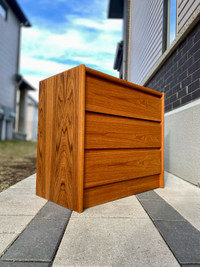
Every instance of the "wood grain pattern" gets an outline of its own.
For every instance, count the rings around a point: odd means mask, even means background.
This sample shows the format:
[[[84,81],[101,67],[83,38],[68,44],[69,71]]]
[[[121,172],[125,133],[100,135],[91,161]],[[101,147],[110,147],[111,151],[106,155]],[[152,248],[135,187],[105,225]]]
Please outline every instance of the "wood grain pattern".
[[[37,174],[36,194],[75,211],[82,212],[84,207],[88,207],[151,189],[164,186],[164,94],[116,78],[87,68],[82,65],[44,80],[40,84],[38,133]]]
[[[159,148],[161,147],[161,127],[160,123],[120,117],[106,115],[86,112],[85,121],[85,149],[106,148],[142,148],[146,147]]]
[[[45,145],[46,135],[46,127],[43,127],[43,125],[46,125],[46,116],[47,118],[46,111],[46,105],[44,104],[47,104],[45,100],[46,99],[45,92],[46,94],[45,87],[45,81],[41,82],[40,83],[39,97],[38,112],[38,130],[37,151],[37,177],[36,190],[36,194],[44,198],[47,196],[47,198],[49,198],[49,194],[48,179],[45,178],[49,177],[45,175],[45,163],[46,165],[44,154],[45,156],[46,149]],[[50,102],[51,101],[47,102],[50,103]]]
[[[159,187],[159,175],[154,175],[156,176],[152,176],[131,180],[115,183],[86,189],[84,192],[84,208],[92,207],[93,206],[111,201],[128,196],[139,193],[149,190],[154,189]]]
[[[141,92],[137,90],[133,90],[132,88],[124,87],[119,84],[97,78],[93,76],[87,75],[86,80],[86,110],[101,113],[117,115],[127,117],[144,119],[157,121],[161,121],[161,103],[160,98]]]
[[[37,179],[37,195],[42,196],[54,202],[73,210],[81,212],[83,209],[83,189],[84,147],[84,135],[85,93],[85,66],[80,66],[47,79],[41,82],[39,113],[38,144]]]
[[[162,99],[161,98],[162,102],[162,113],[161,130],[161,171],[159,179],[159,187],[164,188],[164,109],[165,97],[163,92]]]
[[[162,95],[162,93],[140,85],[129,82],[125,80],[121,79],[115,77],[98,71],[90,68],[86,67],[86,74],[97,77],[104,80],[109,81],[122,85],[124,87],[128,87],[138,91],[148,93],[148,94],[161,97]]]
[[[161,170],[160,151],[159,149],[149,149],[151,150],[143,149],[116,149],[112,150],[89,150],[85,151],[85,178],[84,187],[87,188],[109,183],[112,183],[125,180],[141,177],[157,174],[159,174]]]

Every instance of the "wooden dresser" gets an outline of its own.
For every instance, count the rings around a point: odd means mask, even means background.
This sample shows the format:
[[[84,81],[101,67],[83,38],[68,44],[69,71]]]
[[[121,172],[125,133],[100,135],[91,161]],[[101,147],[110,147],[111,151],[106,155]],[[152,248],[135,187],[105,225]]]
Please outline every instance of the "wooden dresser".
[[[164,186],[164,94],[105,74],[81,65],[40,82],[37,165],[37,182],[36,191],[37,195],[45,198],[70,209],[81,212],[86,208],[123,197]]]

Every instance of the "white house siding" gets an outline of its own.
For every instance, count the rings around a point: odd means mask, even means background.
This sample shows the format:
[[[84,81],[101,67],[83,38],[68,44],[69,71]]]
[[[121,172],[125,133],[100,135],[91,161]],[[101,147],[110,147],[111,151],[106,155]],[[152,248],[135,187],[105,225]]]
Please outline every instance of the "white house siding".
[[[37,140],[37,136],[38,118],[38,105],[36,101],[32,100],[32,97],[31,99],[29,95],[28,97],[27,113],[26,126],[26,139],[29,140]],[[19,116],[19,104],[17,104],[17,120]],[[16,126],[16,131],[18,131],[18,129]]]
[[[36,109],[34,105],[28,104],[27,115],[26,131],[27,135],[27,140],[32,140],[37,139],[37,136],[35,136],[34,131],[35,126],[36,126],[36,131],[37,129],[37,125],[35,125],[35,108]]]
[[[18,66],[18,45],[20,25],[18,20],[10,9],[8,9],[7,21],[0,16],[0,82],[0,105],[15,109],[15,87],[14,76],[17,72]]]
[[[132,3],[131,25],[130,54],[129,77],[129,81],[140,84],[144,79],[154,65],[162,54],[162,38],[163,30],[162,32],[163,24],[163,0],[133,0]]]
[[[200,0],[179,0],[178,3],[178,22],[177,24],[178,28],[178,32],[182,31],[181,30],[187,22],[191,16],[200,5]]]
[[[174,174],[192,183],[200,186],[200,148],[199,150],[200,138],[200,101],[199,99],[183,107],[181,107],[170,112],[165,115],[165,170]]]
[[[27,117],[26,130],[27,136],[27,140],[31,140],[32,139],[33,123],[34,110],[34,106],[30,105],[28,107]]]

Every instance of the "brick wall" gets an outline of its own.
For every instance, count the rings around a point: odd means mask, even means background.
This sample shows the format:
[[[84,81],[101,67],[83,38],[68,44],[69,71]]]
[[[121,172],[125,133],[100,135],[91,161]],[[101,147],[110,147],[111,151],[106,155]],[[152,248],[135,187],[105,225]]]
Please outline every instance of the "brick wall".
[[[158,91],[165,92],[165,112],[170,111],[174,109],[200,97],[200,21],[179,46],[154,76],[145,86]]]

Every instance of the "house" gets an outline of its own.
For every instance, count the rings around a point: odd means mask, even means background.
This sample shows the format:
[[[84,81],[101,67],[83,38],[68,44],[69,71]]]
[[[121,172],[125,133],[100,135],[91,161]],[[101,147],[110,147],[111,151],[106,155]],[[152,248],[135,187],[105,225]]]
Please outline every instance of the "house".
[[[27,123],[27,131],[26,129],[27,135],[27,140],[37,140],[37,136],[38,118],[38,103],[34,98],[29,95],[28,96],[28,106]]]
[[[151,88],[158,91],[165,92],[165,167],[166,171],[170,172],[196,185],[200,185],[200,122],[200,18],[200,0],[143,0],[109,0],[109,6],[108,17],[123,19],[123,40],[119,42],[114,64],[114,68],[118,70],[120,77],[134,83]]]
[[[16,113],[15,130],[13,133],[13,137],[14,139],[25,140],[36,140],[37,138],[37,134],[38,112],[38,102],[32,97],[28,94],[28,91],[32,90],[36,90],[20,75],[16,75],[16,80],[18,81],[18,85],[17,96]]]
[[[27,90],[35,90],[30,86],[26,87],[26,83],[23,82],[23,77],[19,76],[19,63],[20,45],[21,27],[30,27],[31,25],[29,21],[23,12],[16,0],[0,0],[0,82],[0,140],[9,139],[13,139],[13,133],[16,116],[16,96],[18,91],[20,90],[21,98],[20,96],[21,105],[21,115],[25,110],[23,107],[25,106],[26,97],[25,97]],[[23,115],[21,124],[25,123]],[[22,134],[24,130],[22,126]]]

